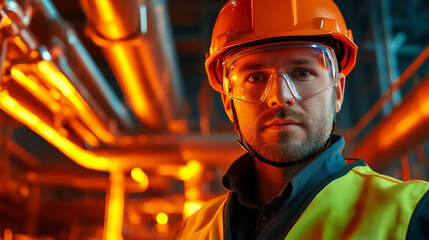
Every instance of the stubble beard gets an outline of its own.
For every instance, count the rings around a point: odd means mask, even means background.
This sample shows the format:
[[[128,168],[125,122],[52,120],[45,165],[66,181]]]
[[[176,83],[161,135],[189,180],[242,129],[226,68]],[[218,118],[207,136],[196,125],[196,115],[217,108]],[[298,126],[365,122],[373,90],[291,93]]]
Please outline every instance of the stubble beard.
[[[249,145],[259,154],[266,159],[273,162],[286,163],[297,163],[302,162],[310,158],[322,150],[331,134],[335,113],[336,106],[335,103],[336,96],[335,91],[333,91],[331,103],[326,111],[323,111],[315,121],[311,120],[309,116],[301,112],[294,111],[287,107],[277,109],[276,111],[264,114],[256,124],[258,126],[254,126],[245,120],[241,123],[243,136],[247,143]],[[263,123],[274,118],[275,117],[281,119],[285,117],[285,116],[302,123],[299,127],[303,128],[305,132],[305,137],[299,142],[290,141],[293,137],[291,132],[278,132],[278,142],[273,144],[266,141],[261,135],[264,130]]]

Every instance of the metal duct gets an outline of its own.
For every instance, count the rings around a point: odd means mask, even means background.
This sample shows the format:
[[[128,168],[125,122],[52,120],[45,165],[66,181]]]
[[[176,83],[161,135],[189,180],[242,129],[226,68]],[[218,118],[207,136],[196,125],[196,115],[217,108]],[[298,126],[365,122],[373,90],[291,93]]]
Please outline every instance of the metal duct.
[[[183,131],[187,126],[177,128],[183,108],[182,83],[178,69],[178,62],[173,50],[174,43],[171,38],[171,33],[165,1],[147,0],[138,1],[132,0],[79,0],[89,21],[86,29],[88,34],[96,44],[100,46],[132,109],[141,121],[150,128],[159,130],[167,128],[172,131]]]

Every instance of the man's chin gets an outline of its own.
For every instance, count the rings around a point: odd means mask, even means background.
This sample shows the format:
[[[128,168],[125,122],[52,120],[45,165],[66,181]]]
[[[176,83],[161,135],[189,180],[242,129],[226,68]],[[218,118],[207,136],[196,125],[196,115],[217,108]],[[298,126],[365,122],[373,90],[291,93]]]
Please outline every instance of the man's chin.
[[[286,147],[292,144],[293,145],[300,145],[304,141],[305,135],[304,133],[300,132],[295,132],[286,131],[284,132],[268,132],[263,136],[268,144],[274,145],[278,145],[281,147]]]

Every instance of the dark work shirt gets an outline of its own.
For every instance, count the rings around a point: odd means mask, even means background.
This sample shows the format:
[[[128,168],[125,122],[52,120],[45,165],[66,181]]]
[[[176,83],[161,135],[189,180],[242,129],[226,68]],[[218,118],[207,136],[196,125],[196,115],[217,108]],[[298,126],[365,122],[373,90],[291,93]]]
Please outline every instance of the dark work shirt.
[[[276,224],[269,224],[274,221],[279,222],[281,221],[283,226],[288,226],[290,229],[300,214],[300,209],[303,203],[308,200],[315,189],[331,178],[343,171],[345,171],[346,165],[341,153],[344,146],[344,139],[340,136],[334,135],[330,146],[316,158],[307,165],[290,180],[286,184],[282,191],[268,203],[260,207],[250,200],[254,198],[256,183],[254,163],[254,158],[249,154],[245,154],[234,162],[226,172],[222,179],[222,185],[233,192],[231,200],[227,211],[229,215],[230,223],[230,231],[228,234],[233,239],[241,240],[256,239],[263,239],[278,239],[281,237],[280,232],[284,232],[284,229],[280,230],[275,228]],[[409,239],[418,239],[411,236],[429,236],[428,229],[420,225],[429,223],[429,194],[427,193],[417,208],[421,209],[414,217],[416,223],[413,227],[413,232],[408,234]],[[364,161],[360,161],[359,165],[364,165]]]

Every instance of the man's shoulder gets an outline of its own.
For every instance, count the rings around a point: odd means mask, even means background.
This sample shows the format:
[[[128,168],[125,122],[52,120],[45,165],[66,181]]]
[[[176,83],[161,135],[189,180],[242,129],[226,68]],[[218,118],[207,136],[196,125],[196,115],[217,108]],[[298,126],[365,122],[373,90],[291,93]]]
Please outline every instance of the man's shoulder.
[[[384,196],[394,201],[399,198],[404,199],[408,199],[413,202],[415,201],[418,202],[423,196],[423,195],[429,191],[429,182],[420,180],[411,180],[405,181],[399,180],[393,177],[375,172],[370,167],[366,166],[355,166],[349,173],[349,177],[344,180],[349,184],[345,184],[349,186],[352,182],[354,186],[358,186],[363,190],[374,195],[380,196]]]
[[[225,204],[228,199],[229,193],[227,193],[220,196],[214,198],[207,202],[197,211],[193,214],[186,220],[182,229],[179,234],[177,239],[204,239],[205,234],[211,231],[211,234],[216,234],[220,236],[222,235],[223,218],[224,208]]]
[[[203,205],[201,208],[189,217],[189,220],[197,218],[203,218],[207,216],[212,216],[218,211],[219,211],[226,201],[229,195],[229,192],[228,192],[212,199],[205,203]]]
[[[379,173],[373,170],[368,166],[355,166],[351,171],[356,174],[364,178],[369,179],[372,181],[380,182],[378,183],[382,184],[393,185],[402,185],[419,186],[423,188],[429,189],[429,182],[421,180],[411,180],[405,181],[399,180],[393,177]]]

